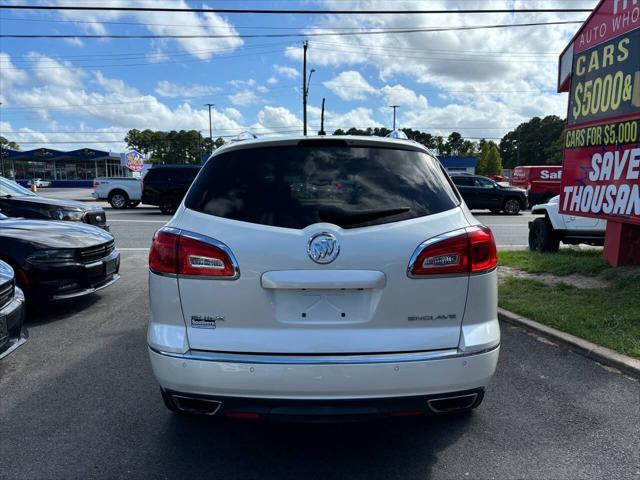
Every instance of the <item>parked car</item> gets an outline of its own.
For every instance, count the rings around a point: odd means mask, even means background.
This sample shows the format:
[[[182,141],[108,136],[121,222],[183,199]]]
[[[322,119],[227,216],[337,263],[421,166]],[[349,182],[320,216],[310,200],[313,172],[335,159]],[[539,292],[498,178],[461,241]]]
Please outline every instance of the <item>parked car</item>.
[[[33,184],[34,185],[38,188],[49,187],[51,186],[51,182],[47,180],[44,180],[40,178],[36,178],[28,181],[27,184],[30,188]]]
[[[154,236],[149,257],[150,318],[148,341],[151,363],[167,407],[173,411],[246,418],[291,416],[295,417],[393,415],[464,412],[479,406],[498,359],[500,336],[497,314],[496,246],[491,231],[477,222],[465,206],[442,166],[423,146],[403,139],[347,137],[299,137],[236,142],[217,150],[203,168],[172,220]]]
[[[466,203],[470,209],[488,209],[495,213],[504,212],[511,215],[515,215],[528,206],[526,190],[501,185],[486,177],[468,174],[452,174],[452,179]]]
[[[14,271],[7,263],[0,261],[0,359],[4,358],[26,341],[27,337],[27,331],[24,325],[24,295],[20,288],[16,286],[15,282]]]
[[[16,283],[24,292],[27,299],[48,300],[61,300],[86,295],[107,287],[119,279],[120,256],[115,247],[113,237],[108,233],[96,227],[78,223],[16,219],[10,218],[0,214],[0,259],[10,265],[16,271]]]
[[[562,173],[562,166],[519,166],[514,169],[511,182],[511,186],[527,190],[529,205],[532,206],[541,203],[546,203],[553,197],[560,194]]]
[[[134,208],[140,204],[142,189],[142,181],[140,178],[128,177],[100,177],[94,179],[92,196],[97,199],[107,199],[113,209]]]
[[[160,165],[155,166],[148,170],[143,180],[142,195],[142,203],[159,206],[162,213],[171,215],[175,213],[176,209],[181,202],[200,169],[202,165]]]
[[[529,250],[543,252],[555,252],[559,250],[560,242],[573,245],[584,243],[589,245],[598,246],[603,246],[606,228],[606,220],[588,217],[559,214],[560,196],[554,196],[548,203],[536,205],[532,209],[530,213],[541,216],[529,223]]]
[[[9,217],[19,217],[33,219],[46,219],[82,222],[97,226],[108,231],[109,227],[106,222],[106,214],[101,207],[84,203],[67,200],[54,199],[40,196],[10,180],[0,177],[0,212]]]

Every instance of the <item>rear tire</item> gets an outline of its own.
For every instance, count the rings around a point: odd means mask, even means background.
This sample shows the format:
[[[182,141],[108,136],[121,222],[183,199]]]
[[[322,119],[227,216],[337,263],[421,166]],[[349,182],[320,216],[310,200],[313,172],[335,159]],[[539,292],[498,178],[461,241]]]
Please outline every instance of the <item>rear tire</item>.
[[[529,248],[531,251],[543,253],[548,252],[556,252],[559,250],[560,240],[554,231],[552,226],[547,218],[536,218],[531,224],[529,231]]]
[[[176,202],[174,200],[170,199],[163,199],[160,203],[159,208],[161,212],[162,213],[166,215],[173,215],[175,212],[177,208]]]
[[[519,200],[515,198],[508,198],[505,202],[503,208],[506,214],[513,215],[517,215],[520,211],[522,207],[522,206]]]
[[[109,194],[108,200],[110,204],[113,209],[126,209],[129,203],[129,198],[125,191],[119,190],[115,190]]]

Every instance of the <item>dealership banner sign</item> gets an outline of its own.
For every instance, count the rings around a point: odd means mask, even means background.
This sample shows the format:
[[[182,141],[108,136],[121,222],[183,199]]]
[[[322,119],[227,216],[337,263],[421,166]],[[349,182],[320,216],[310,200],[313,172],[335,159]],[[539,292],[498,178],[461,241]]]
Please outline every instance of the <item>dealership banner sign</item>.
[[[640,224],[640,0],[605,0],[598,6],[560,58],[559,91],[570,91],[567,125],[565,132],[564,156],[560,211],[565,214],[595,217]]]
[[[146,159],[144,154],[141,153],[136,150],[130,150],[121,154],[121,161],[122,165],[126,167],[130,170],[134,172],[141,172],[144,167],[144,163]]]

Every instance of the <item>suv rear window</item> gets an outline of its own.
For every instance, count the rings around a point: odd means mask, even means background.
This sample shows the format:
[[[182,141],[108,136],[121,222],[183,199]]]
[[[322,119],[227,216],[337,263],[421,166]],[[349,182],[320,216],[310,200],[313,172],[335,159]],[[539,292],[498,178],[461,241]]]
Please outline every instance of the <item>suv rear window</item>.
[[[235,150],[212,157],[203,168],[192,187],[185,201],[186,207],[203,213],[235,220],[271,226],[299,229],[318,222],[329,222],[344,228],[351,228],[381,224],[420,217],[448,210],[458,205],[459,201],[436,160],[423,152],[386,148],[327,146],[283,146]]]

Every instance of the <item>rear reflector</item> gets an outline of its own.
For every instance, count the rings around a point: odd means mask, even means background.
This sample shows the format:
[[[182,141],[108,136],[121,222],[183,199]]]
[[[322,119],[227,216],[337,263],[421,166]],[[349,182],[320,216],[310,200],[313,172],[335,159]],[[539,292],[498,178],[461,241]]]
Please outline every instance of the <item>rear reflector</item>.
[[[412,257],[408,269],[408,276],[413,277],[420,277],[434,275],[477,273],[493,269],[497,264],[497,252],[495,242],[490,229],[484,226],[475,226],[461,229],[438,236],[426,241],[417,248]]]
[[[233,255],[227,246],[213,239],[198,235],[173,229],[160,229],[154,236],[149,256],[149,268],[154,272],[164,274],[174,274],[188,276],[214,277],[224,279],[236,279],[239,275],[239,271]]]

